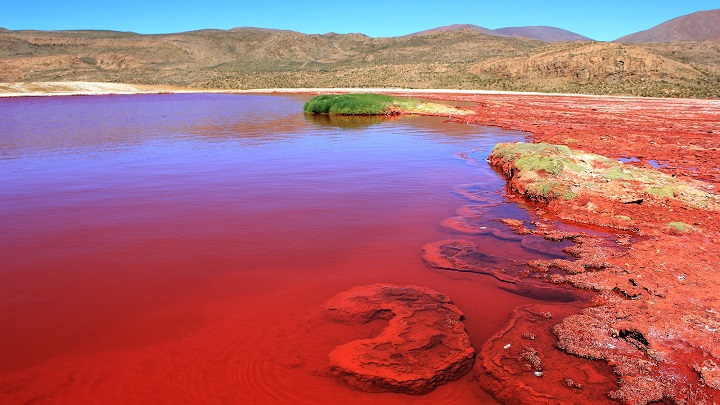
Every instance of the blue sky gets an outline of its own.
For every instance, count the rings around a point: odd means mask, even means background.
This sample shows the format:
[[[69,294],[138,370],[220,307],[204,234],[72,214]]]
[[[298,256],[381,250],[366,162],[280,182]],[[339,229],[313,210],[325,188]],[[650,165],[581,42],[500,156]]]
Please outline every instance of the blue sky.
[[[468,1],[416,0],[412,1],[364,0],[355,2],[339,0],[330,1],[320,0],[300,1],[274,0],[132,0],[118,1],[90,0],[0,0],[0,27],[11,29],[63,30],[68,29],[101,29],[147,33],[171,33],[207,28],[227,29],[240,26],[287,29],[311,34],[333,32],[341,33],[360,32],[375,37],[398,36],[450,24],[473,24],[492,29],[511,26],[542,25],[559,27],[602,41],[609,41],[634,32],[647,29],[678,16],[698,11],[720,8],[720,0],[659,0],[655,1],[609,0],[598,2],[572,0],[564,1],[522,0]]]

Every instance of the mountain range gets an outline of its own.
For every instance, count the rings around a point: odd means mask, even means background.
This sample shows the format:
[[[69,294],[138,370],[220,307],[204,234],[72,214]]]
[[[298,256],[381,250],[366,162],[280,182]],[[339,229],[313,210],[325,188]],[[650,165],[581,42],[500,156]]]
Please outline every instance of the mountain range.
[[[701,11],[676,18],[646,30],[621,37],[613,42],[630,43],[640,43],[686,41],[720,41],[720,8],[715,10]],[[419,32],[411,35],[425,34],[431,32],[441,32],[454,31],[462,29],[470,29],[487,35],[501,37],[519,37],[551,42],[582,41],[592,41],[593,39],[560,28],[543,26],[511,27],[495,29],[491,29],[469,24],[455,24]]]
[[[553,27],[520,27],[492,30],[472,25],[453,25],[393,38],[374,38],[361,34],[306,34],[284,30],[244,27],[227,30],[204,30],[173,34],[150,35],[109,31],[13,31],[0,29],[0,82],[63,81],[93,81],[167,85],[198,88],[391,87],[481,89],[684,97],[720,97],[720,10],[711,10],[677,18],[643,32],[621,38],[615,42],[596,42],[577,34]]]

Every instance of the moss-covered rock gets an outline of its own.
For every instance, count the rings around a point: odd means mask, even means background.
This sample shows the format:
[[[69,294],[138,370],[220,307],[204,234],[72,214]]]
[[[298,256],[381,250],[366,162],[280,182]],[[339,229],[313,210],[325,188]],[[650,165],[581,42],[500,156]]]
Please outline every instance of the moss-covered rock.
[[[501,169],[509,180],[511,188],[531,199],[542,202],[557,200],[570,201],[585,196],[624,203],[650,201],[674,200],[688,207],[715,210],[720,210],[720,196],[704,189],[705,185],[689,180],[681,180],[655,169],[637,167],[599,155],[571,149],[564,145],[556,145],[544,143],[501,143],[495,146],[489,158],[491,165]]]

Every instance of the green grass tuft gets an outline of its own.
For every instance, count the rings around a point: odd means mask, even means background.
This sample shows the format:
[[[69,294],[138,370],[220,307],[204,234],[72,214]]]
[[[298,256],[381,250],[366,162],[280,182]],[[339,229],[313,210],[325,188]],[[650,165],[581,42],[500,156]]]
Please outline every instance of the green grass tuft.
[[[674,197],[675,193],[674,187],[668,185],[665,186],[657,187],[653,187],[646,190],[648,194],[650,194],[660,198],[670,198]]]
[[[669,222],[667,225],[682,233],[686,232],[688,229],[688,225],[682,222]]]
[[[618,166],[614,166],[604,174],[606,178],[612,180],[632,180],[632,175],[624,171],[622,167]]]
[[[403,107],[407,108],[417,103],[410,100],[400,99],[391,96],[378,94],[345,94],[341,95],[322,95],[314,97],[305,104],[303,108],[304,112],[318,114],[357,115],[384,115],[392,112],[391,107]]]

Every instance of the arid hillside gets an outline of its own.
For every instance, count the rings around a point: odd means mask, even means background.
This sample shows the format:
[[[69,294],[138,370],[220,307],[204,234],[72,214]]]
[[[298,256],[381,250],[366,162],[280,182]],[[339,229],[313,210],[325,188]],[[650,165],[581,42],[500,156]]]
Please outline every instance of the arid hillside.
[[[689,51],[684,44],[640,46],[590,42],[547,42],[516,37],[499,37],[460,27],[452,30],[435,30],[394,38],[373,38],[360,34],[342,34],[309,35],[291,31],[245,28],[229,30],[206,30],[175,34],[153,35],[104,31],[0,31],[0,82],[65,81],[109,82],[224,89],[323,87],[379,87],[475,89],[697,97],[720,97],[720,74],[717,42],[697,43]]]
[[[716,41],[720,40],[720,9],[702,11],[679,17],[668,21],[647,30],[636,33],[619,38],[616,42],[629,43],[664,42],[683,41]]]
[[[713,69],[711,58],[705,61],[708,65],[695,64],[691,62],[699,59],[696,54],[706,54],[712,52],[698,52],[684,62],[673,59],[673,52],[666,52],[666,57],[651,49],[615,43],[587,43],[568,43],[537,52],[531,55],[511,58],[493,58],[474,65],[471,71],[481,75],[494,75],[516,81],[515,86],[522,85],[527,90],[540,87],[554,91],[604,94],[617,92],[646,96],[686,96],[690,94],[703,97],[718,97],[717,69]],[[708,91],[702,90],[701,83],[708,84]]]

